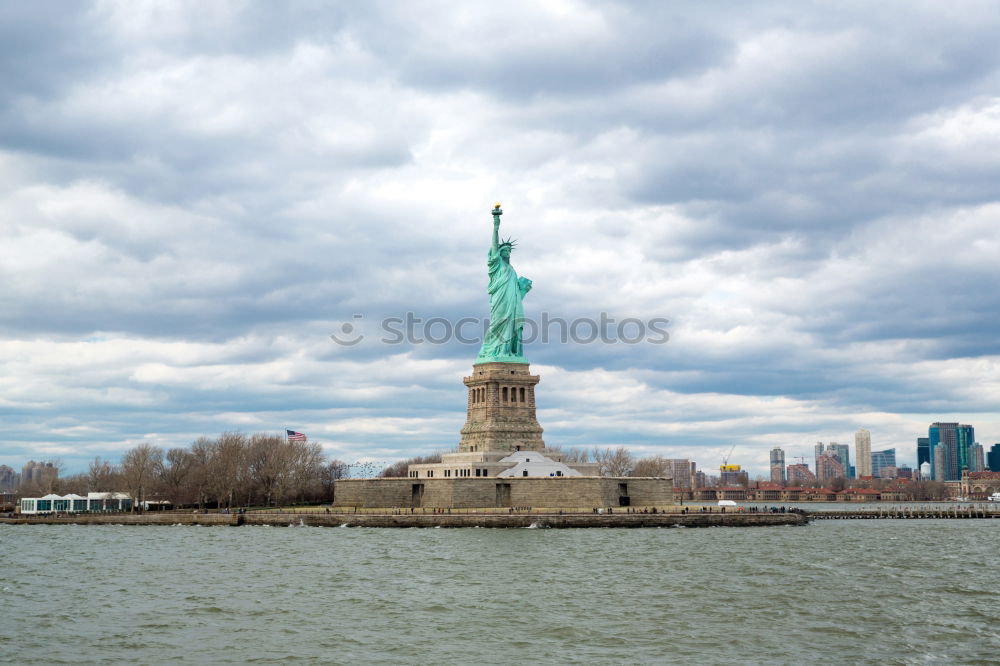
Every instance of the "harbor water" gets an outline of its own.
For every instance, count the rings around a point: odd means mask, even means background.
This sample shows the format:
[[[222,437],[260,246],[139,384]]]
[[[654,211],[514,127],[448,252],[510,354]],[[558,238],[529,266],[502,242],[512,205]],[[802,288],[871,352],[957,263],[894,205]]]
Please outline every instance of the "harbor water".
[[[817,521],[805,527],[673,529],[421,529],[0,525],[4,567],[0,585],[0,663],[21,664],[453,663],[720,664],[988,664],[1000,658],[1000,576],[996,562],[1000,520],[887,520],[883,521]]]

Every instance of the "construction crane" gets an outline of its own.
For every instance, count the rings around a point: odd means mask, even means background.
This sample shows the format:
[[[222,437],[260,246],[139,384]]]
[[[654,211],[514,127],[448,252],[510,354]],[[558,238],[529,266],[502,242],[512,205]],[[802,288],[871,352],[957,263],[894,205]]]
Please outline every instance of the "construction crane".
[[[727,454],[723,459],[722,464],[722,466],[726,466],[728,463],[728,461],[732,454],[735,448],[735,442]]]

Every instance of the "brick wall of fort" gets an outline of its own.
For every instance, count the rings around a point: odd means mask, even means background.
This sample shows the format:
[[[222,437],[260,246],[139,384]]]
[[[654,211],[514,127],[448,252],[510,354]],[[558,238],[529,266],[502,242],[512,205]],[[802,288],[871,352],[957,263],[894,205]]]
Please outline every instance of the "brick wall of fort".
[[[336,483],[334,506],[371,508],[394,507],[460,508],[507,507],[579,508],[619,506],[619,497],[624,493],[636,507],[673,504],[672,480],[659,478],[535,477],[502,479],[492,478],[342,479]]]

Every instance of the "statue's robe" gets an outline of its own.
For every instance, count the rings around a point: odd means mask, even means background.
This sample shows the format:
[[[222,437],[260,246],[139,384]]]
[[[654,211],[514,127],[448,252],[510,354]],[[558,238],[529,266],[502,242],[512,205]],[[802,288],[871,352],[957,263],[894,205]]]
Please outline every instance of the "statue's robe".
[[[527,280],[518,277],[512,266],[501,257],[499,252],[491,247],[488,254],[488,265],[489,279],[488,290],[490,301],[490,324],[476,362],[523,360],[522,335],[524,317],[523,298],[527,291]]]

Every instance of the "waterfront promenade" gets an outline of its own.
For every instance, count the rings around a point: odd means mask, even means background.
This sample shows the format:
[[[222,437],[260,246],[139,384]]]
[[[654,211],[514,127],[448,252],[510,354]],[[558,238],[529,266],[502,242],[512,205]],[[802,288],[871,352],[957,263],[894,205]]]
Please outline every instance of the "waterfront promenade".
[[[796,513],[695,513],[580,513],[528,511],[514,512],[410,513],[406,510],[353,512],[299,512],[196,513],[186,512],[154,512],[143,514],[65,514],[58,516],[28,516],[0,517],[0,523],[13,524],[142,525],[193,525],[220,526],[265,525],[278,527],[289,526],[432,528],[442,527],[525,528],[637,528],[660,527],[730,527],[804,525],[808,521],[804,515]]]
[[[138,514],[122,513],[37,515],[0,515],[0,524],[157,525],[254,526],[403,527],[576,528],[731,527],[804,525],[813,520],[984,519],[1000,519],[1000,507],[985,504],[960,506],[938,503],[876,507],[871,506],[817,510],[799,507],[786,513],[766,511],[730,510],[724,513],[717,507],[690,507],[688,512],[677,510],[659,510],[655,513],[630,512],[624,508],[596,513],[592,510],[565,511],[540,509],[458,509],[437,511],[425,509],[363,509],[312,507],[261,510],[242,513],[173,511]]]

